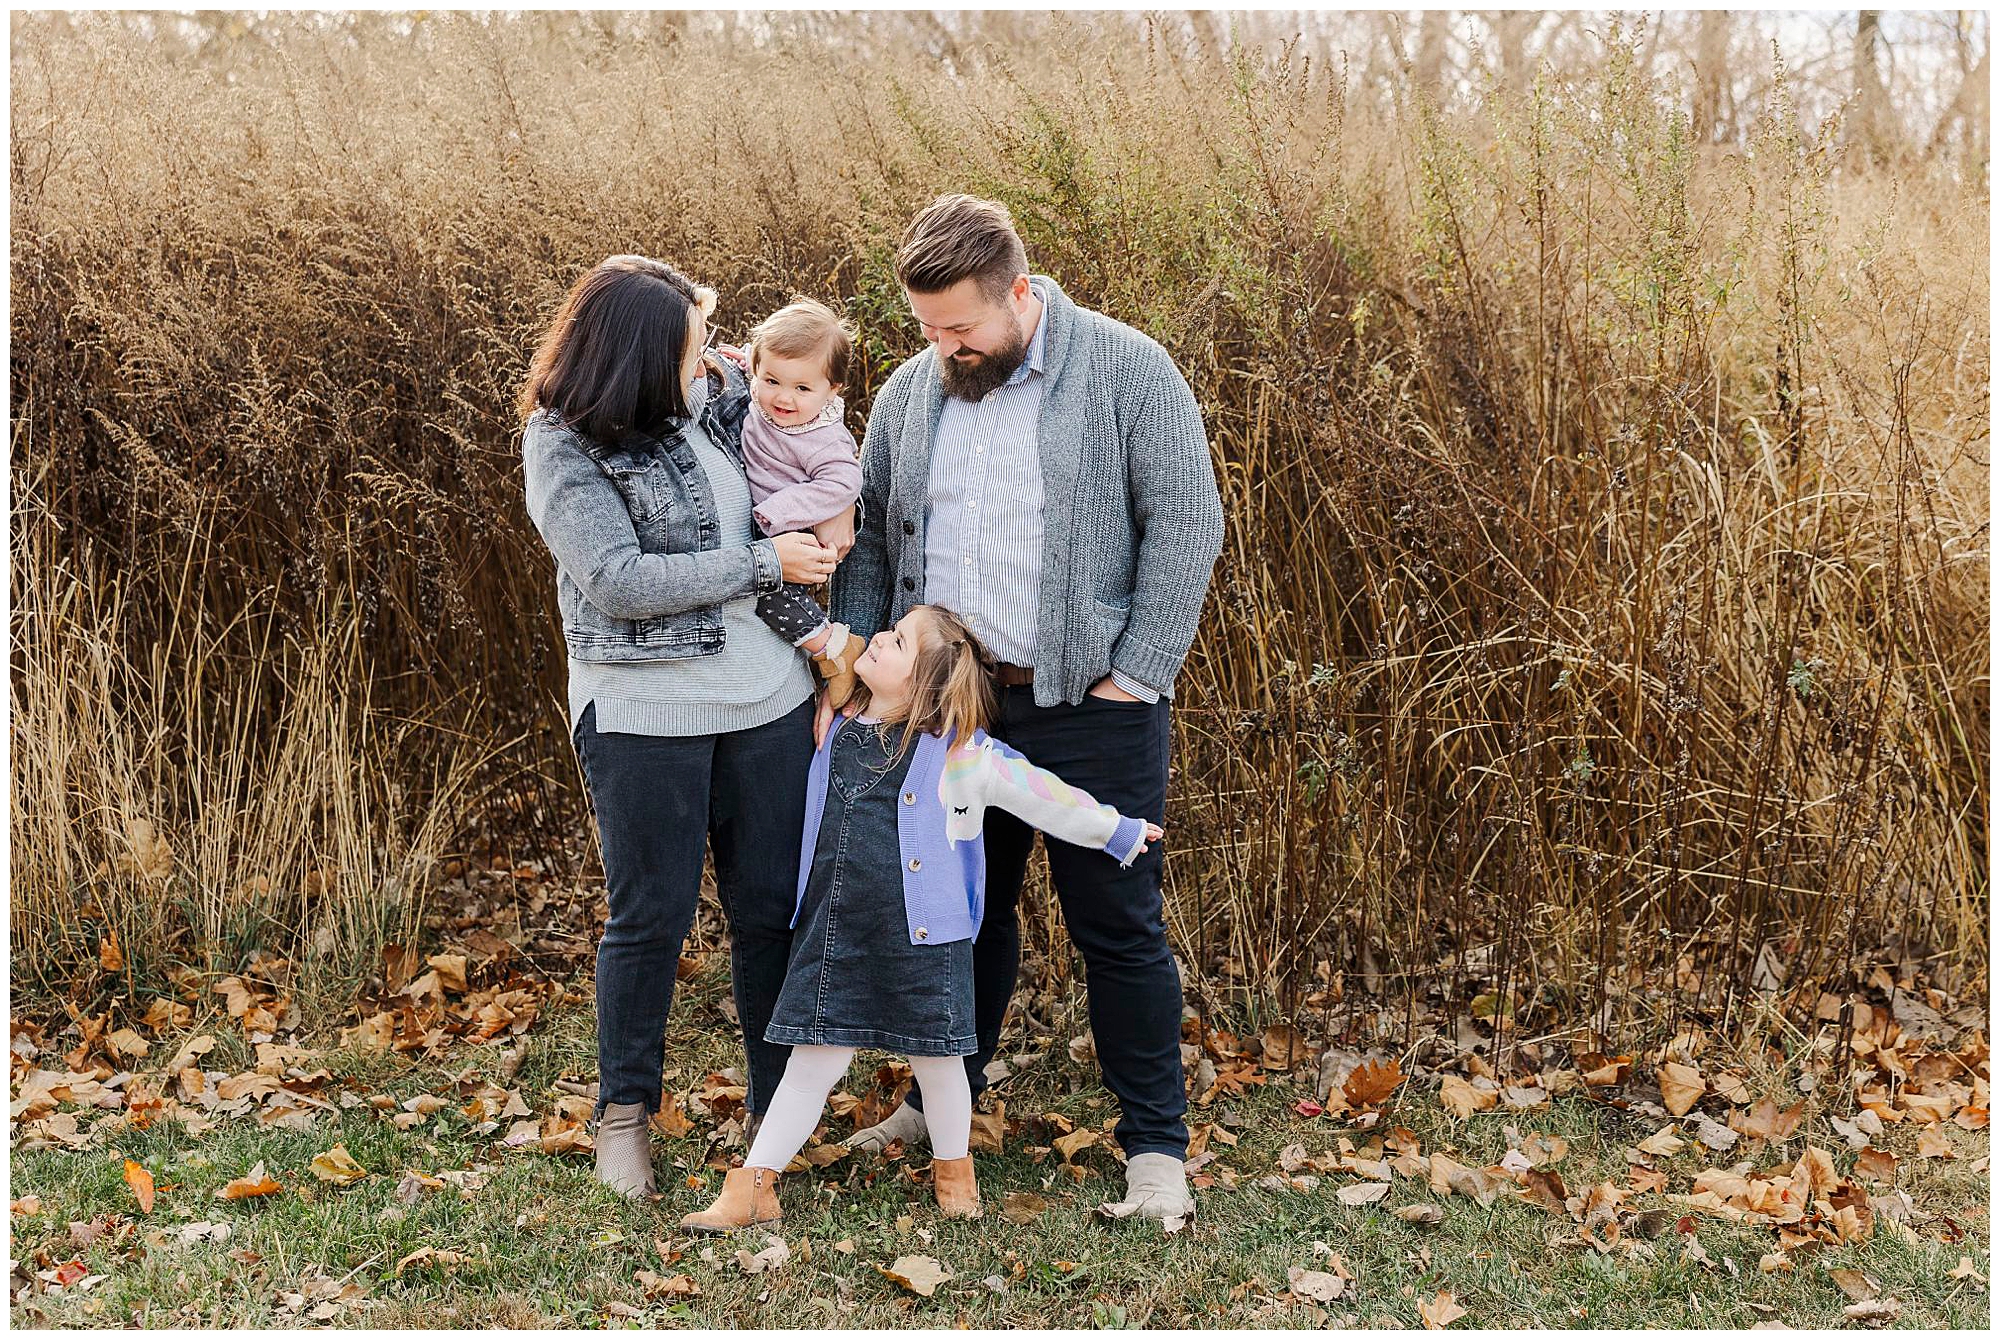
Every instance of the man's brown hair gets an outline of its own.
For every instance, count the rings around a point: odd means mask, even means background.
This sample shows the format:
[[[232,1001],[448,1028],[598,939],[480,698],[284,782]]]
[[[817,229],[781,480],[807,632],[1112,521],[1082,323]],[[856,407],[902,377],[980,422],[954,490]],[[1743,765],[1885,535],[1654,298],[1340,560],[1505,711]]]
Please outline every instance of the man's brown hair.
[[[941,196],[915,217],[906,232],[896,258],[897,279],[909,291],[926,294],[939,293],[970,277],[990,302],[1003,302],[1017,277],[1028,272],[1025,251],[1005,204],[962,194]]]
[[[765,355],[788,358],[820,357],[827,380],[836,386],[846,384],[853,359],[855,329],[824,304],[806,298],[799,298],[765,318],[750,334],[751,368],[756,369]]]

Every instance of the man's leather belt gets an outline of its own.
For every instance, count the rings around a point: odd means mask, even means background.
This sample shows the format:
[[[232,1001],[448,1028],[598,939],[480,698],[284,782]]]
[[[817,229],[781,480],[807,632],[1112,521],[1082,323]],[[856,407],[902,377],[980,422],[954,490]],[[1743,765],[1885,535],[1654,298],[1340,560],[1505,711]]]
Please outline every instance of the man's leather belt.
[[[996,677],[1000,684],[1007,687],[1014,687],[1032,684],[1034,673],[1033,668],[1005,663],[998,663],[995,670]]]

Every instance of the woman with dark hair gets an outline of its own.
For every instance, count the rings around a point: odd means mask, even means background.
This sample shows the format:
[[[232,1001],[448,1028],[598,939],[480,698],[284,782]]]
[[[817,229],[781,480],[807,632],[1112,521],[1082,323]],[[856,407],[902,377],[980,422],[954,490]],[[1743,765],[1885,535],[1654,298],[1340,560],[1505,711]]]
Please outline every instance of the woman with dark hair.
[[[519,403],[527,510],[556,561],[559,606],[567,650],[569,722],[599,826],[610,913],[597,953],[599,1081],[596,1175],[627,1196],[654,1191],[647,1120],[661,1100],[664,1033],[681,949],[697,905],[705,848],[712,851],[722,906],[731,929],[732,988],[748,1056],[747,1108],[754,1126],[782,1076],[788,1050],[762,1040],[787,967],[812,735],[814,677],[804,657],[756,617],[757,598],[786,582],[821,583],[844,551],[806,533],[757,536],[739,441],[750,393],[741,370],[704,354],[715,296],[656,259],[615,255],[592,269],[573,288],[536,352]]]

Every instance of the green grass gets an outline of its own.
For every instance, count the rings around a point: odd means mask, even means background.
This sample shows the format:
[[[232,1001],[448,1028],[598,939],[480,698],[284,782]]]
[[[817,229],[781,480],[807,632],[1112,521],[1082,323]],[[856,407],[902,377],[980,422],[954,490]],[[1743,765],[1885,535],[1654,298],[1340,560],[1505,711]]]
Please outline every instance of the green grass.
[[[1864,1246],[1797,1254],[1792,1275],[1760,1275],[1757,1260],[1776,1246],[1772,1231],[1700,1219],[1695,1236],[1719,1267],[1711,1273],[1688,1260],[1672,1226],[1633,1260],[1557,1243],[1577,1226],[1507,1197],[1488,1207],[1403,1179],[1379,1206],[1345,1207],[1333,1193],[1352,1178],[1335,1173],[1310,1192],[1256,1188],[1293,1140],[1315,1153],[1365,1131],[1292,1112],[1299,1091],[1276,1082],[1232,1102],[1241,1144],[1221,1152],[1241,1184],[1204,1190],[1196,1223],[1171,1238],[1150,1224],[1104,1222],[1090,1211],[1123,1187],[1117,1162],[1102,1149],[1085,1151],[1080,1182],[1051,1154],[1034,1161],[1019,1140],[978,1162],[988,1216],[978,1223],[943,1222],[900,1164],[852,1156],[819,1175],[787,1178],[783,1193],[791,1261],[775,1272],[747,1275],[734,1263],[737,1248],[761,1249],[762,1237],[692,1241],[672,1228],[681,1214],[706,1202],[720,1175],[701,1165],[705,1129],[656,1145],[665,1198],[657,1205],[624,1203],[593,1182],[588,1156],[498,1152],[453,1109],[407,1133],[365,1107],[324,1118],[316,1133],[262,1130],[235,1120],[196,1140],[174,1122],[120,1137],[113,1150],[15,1152],[9,1194],[40,1197],[40,1212],[13,1217],[12,1258],[80,1259],[107,1279],[82,1295],[32,1295],[11,1310],[18,1325],[284,1326],[299,1315],[280,1298],[314,1272],[361,1287],[368,1306],[340,1311],[333,1324],[390,1326],[1149,1327],[1362,1325],[1416,1327],[1418,1302],[1448,1288],[1468,1311],[1462,1326],[1840,1326],[1846,1299],[1826,1273],[1843,1265],[1866,1269],[1903,1305],[1901,1326],[1984,1328],[1990,1311],[1985,1284],[1948,1277],[1962,1255],[1987,1275],[1986,1175],[1971,1170],[1987,1139],[1951,1128],[1958,1161],[1904,1160],[1902,1179],[1921,1213],[1948,1213],[1968,1230],[1964,1243],[1908,1245],[1880,1232]],[[1623,1149],[1660,1124],[1573,1099],[1537,1112],[1453,1120],[1424,1094],[1402,1103],[1394,1119],[1466,1163],[1494,1162],[1506,1150],[1505,1125],[1563,1136],[1572,1150],[1557,1167],[1572,1190],[1624,1175]],[[1004,1087],[1011,1116],[1053,1111],[1096,1125],[1113,1111],[1109,1097],[1057,1048]],[[539,1114],[549,1106],[557,1077],[592,1073],[589,1011],[570,1008],[532,1034],[516,1085]],[[465,1068],[497,1065],[496,1051],[458,1048],[438,1067],[379,1057],[327,1057],[361,1092],[444,1093]],[[678,1088],[733,1060],[709,990],[676,1007]],[[1287,1294],[1287,1267],[1321,1268],[1316,1240],[1339,1254],[1354,1277],[1344,1297],[1319,1309]],[[403,1207],[394,1193],[403,1169],[435,1173],[485,1162],[499,1167],[469,1196],[446,1187]],[[902,1255],[933,1255],[956,1275],[930,1299],[909,1294],[875,1270]],[[313,1180],[307,1164],[338,1139],[374,1176],[344,1191]],[[222,1202],[213,1193],[261,1159],[286,1189],[268,1198]],[[647,1303],[633,1277],[639,1269],[690,1276],[702,1290],[694,1299]],[[201,1220],[233,1226],[228,1240],[143,1248],[144,1234]],[[121,1213],[137,1221],[130,1237],[74,1248],[68,1223]],[[138,1216],[117,1154],[143,1162],[163,1186],[151,1215]],[[999,1216],[1002,1195],[1036,1191],[1048,1208],[1025,1226]],[[1387,1211],[1414,1202],[1441,1206],[1440,1225],[1412,1226]],[[1705,1161],[1693,1146],[1665,1163],[1676,1192]],[[452,1269],[421,1261],[396,1274],[395,1264],[424,1246],[466,1258]],[[1765,1167],[1800,1145],[1756,1155]],[[683,1253],[667,1265],[655,1247]]]

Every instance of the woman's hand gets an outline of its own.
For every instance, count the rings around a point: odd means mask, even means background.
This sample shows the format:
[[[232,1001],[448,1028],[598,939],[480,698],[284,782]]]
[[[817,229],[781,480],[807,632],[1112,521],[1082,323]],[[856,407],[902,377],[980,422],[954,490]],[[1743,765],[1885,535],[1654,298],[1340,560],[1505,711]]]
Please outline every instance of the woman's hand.
[[[806,585],[817,585],[827,580],[834,570],[837,560],[835,552],[821,543],[814,535],[803,532],[789,532],[773,537],[785,582]]]
[[[813,533],[822,543],[835,551],[836,561],[844,559],[854,544],[856,508],[851,507],[836,515],[811,527]]]
[[[837,711],[832,707],[830,697],[823,691],[818,694],[813,728],[815,748],[823,747],[827,734]],[[852,716],[858,708],[851,700],[849,704],[838,710],[841,716]]]
[[[1160,826],[1147,821],[1144,826],[1144,839],[1137,849],[1136,854],[1144,854],[1152,843],[1160,841],[1164,835],[1164,829]]]

